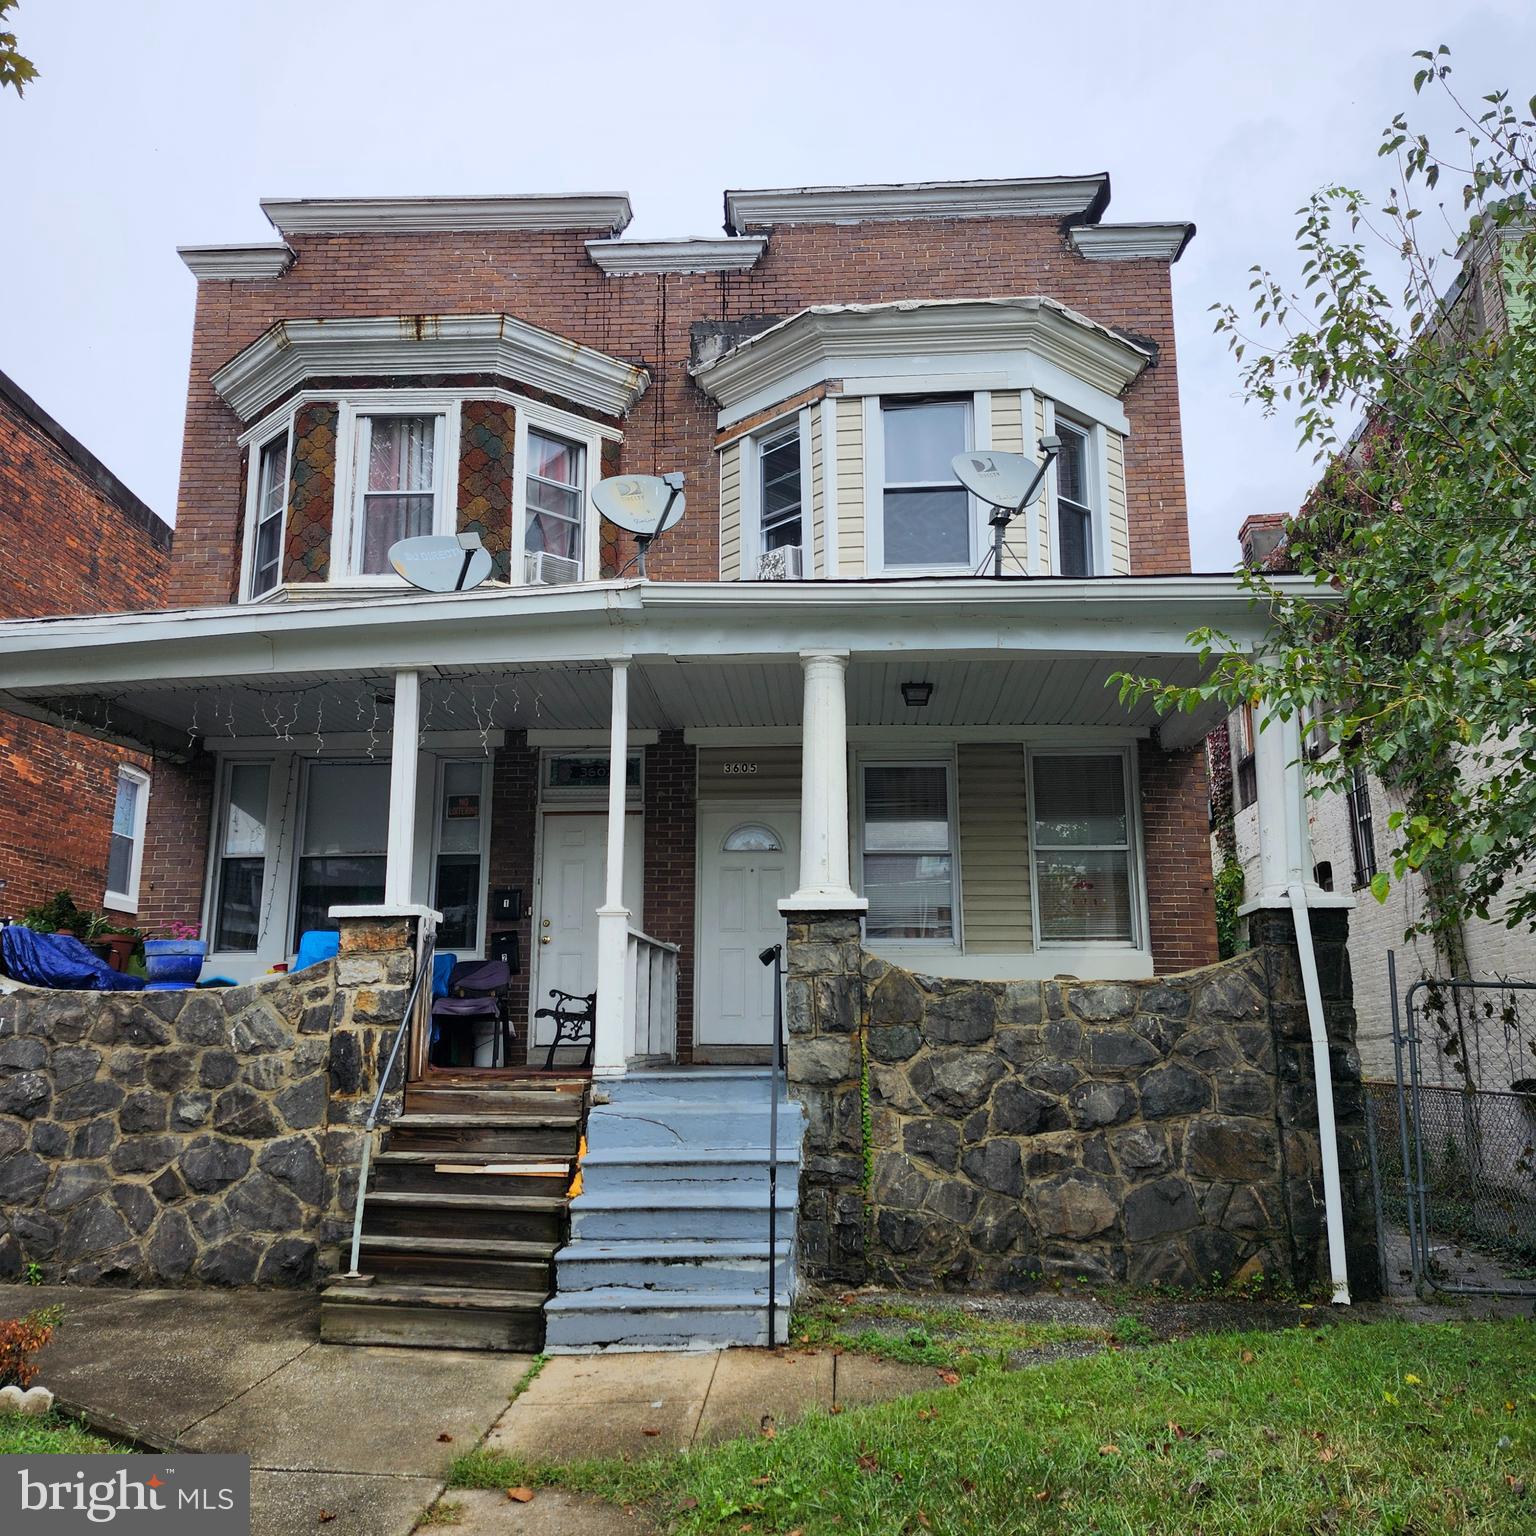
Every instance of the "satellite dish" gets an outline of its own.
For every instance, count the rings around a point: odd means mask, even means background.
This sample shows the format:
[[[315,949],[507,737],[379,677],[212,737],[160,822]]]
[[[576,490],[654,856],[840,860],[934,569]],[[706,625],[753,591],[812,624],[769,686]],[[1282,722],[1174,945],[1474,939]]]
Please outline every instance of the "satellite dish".
[[[415,587],[431,592],[448,593],[472,589],[487,579],[493,572],[492,556],[483,548],[478,533],[456,535],[412,537],[398,541],[389,549],[388,558],[393,569]]]
[[[664,477],[640,475],[615,476],[601,481],[593,488],[593,500],[602,516],[619,527],[640,537],[654,538],[677,524],[684,514],[685,502],[682,492],[682,476],[675,474]]]
[[[973,450],[956,455],[952,461],[953,471],[962,484],[981,500],[991,505],[1015,511],[1022,509],[1026,502],[1044,484],[1033,461],[1018,453],[984,450]]]

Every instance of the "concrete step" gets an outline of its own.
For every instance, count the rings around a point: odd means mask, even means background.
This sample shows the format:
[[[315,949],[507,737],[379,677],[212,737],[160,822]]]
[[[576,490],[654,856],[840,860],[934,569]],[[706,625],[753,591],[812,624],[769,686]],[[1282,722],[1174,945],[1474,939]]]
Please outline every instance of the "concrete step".
[[[556,1285],[561,1295],[601,1288],[632,1287],[655,1291],[726,1292],[767,1287],[767,1242],[684,1240],[665,1242],[632,1240],[609,1242],[577,1241],[562,1248],[555,1256]],[[777,1285],[782,1294],[791,1294],[794,1284],[794,1255],[791,1241],[781,1240],[775,1244]]]
[[[758,1148],[628,1147],[592,1147],[581,1161],[584,1190],[594,1193],[610,1189],[682,1185],[707,1191],[715,1187],[767,1186],[769,1157],[767,1145]],[[779,1144],[776,1161],[780,1180],[796,1180],[799,1167],[799,1146]]]
[[[567,1201],[561,1196],[510,1195],[370,1190],[364,1204],[364,1233],[370,1236],[406,1236],[556,1242],[562,1240]]]
[[[443,1286],[549,1294],[553,1287],[555,1244],[551,1241],[532,1241],[365,1234],[360,1242],[360,1267],[366,1272],[394,1285]]]
[[[681,1239],[766,1240],[769,1190],[763,1187],[723,1186],[707,1193],[696,1189],[661,1186],[583,1193],[570,1203],[572,1240],[591,1241],[643,1240],[655,1242]],[[795,1181],[786,1181],[777,1192],[778,1234],[792,1240],[798,1192]]]
[[[588,1142],[593,1148],[646,1147],[666,1149],[731,1150],[767,1147],[771,1121],[766,1107],[737,1106],[726,1102],[716,1104],[627,1102],[621,1105],[593,1106],[588,1123]],[[779,1147],[798,1147],[803,1133],[803,1119],[798,1106],[781,1107],[778,1128]]]
[[[338,1280],[322,1292],[320,1326],[322,1342],[334,1343],[483,1349],[523,1352],[540,1350],[544,1337],[544,1293]]]
[[[620,1286],[554,1296],[545,1306],[545,1352],[572,1353],[599,1350],[707,1350],[735,1346],[767,1346],[767,1291],[744,1290],[713,1293],[705,1297]],[[774,1343],[782,1344],[788,1341],[789,1308],[787,1292],[777,1308]]]

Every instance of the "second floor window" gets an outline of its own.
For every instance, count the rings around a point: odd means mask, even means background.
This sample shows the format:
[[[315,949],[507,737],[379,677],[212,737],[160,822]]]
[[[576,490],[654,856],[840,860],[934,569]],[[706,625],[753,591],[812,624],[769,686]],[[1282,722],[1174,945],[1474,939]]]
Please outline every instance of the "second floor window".
[[[281,579],[288,475],[288,434],[285,430],[260,448],[257,468],[254,540],[254,552],[251,569],[251,596],[259,596],[275,588]]]
[[[1364,768],[1357,765],[1353,770],[1347,795],[1354,867],[1354,887],[1358,889],[1368,886],[1378,870],[1374,836],[1373,815],[1368,777]]]
[[[527,437],[526,514],[525,546],[531,566],[540,555],[569,565],[557,573],[544,570],[541,579],[582,579],[584,482],[584,451],[581,446],[530,428]]]
[[[758,451],[761,553],[792,546],[803,546],[801,447],[798,426],[760,442]]]
[[[1237,809],[1242,810],[1254,804],[1257,798],[1255,740],[1255,723],[1251,704],[1244,702],[1230,716],[1229,736]]]
[[[1054,428],[1062,444],[1056,463],[1057,500],[1057,534],[1059,574],[1066,576],[1090,576],[1094,574],[1093,546],[1094,542],[1090,465],[1091,438],[1088,431],[1058,417]]]
[[[967,401],[920,399],[882,402],[881,416],[884,439],[883,527],[883,565],[885,569],[969,569],[972,563],[971,507],[969,495],[957,481],[950,461],[970,445],[970,407]]]
[[[388,551],[398,540],[432,533],[435,519],[439,441],[443,417],[439,415],[374,415],[359,416],[358,449],[359,480],[356,573],[362,576],[389,573]]]

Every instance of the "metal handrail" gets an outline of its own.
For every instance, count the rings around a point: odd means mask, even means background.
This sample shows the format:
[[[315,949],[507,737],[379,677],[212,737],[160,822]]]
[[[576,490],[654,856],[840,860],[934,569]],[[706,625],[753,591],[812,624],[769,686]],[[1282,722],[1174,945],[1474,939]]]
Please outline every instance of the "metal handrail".
[[[359,1276],[358,1264],[365,1197],[371,1159],[372,1138],[384,1097],[403,1043],[412,1021],[424,978],[431,976],[435,958],[435,933],[428,932],[419,949],[416,970],[399,1025],[385,1066],[381,1074],[375,1095],[364,1124],[363,1149],[355,1202],[348,1278]]]
[[[759,958],[764,965],[772,964],[774,982],[772,1047],[770,1085],[770,1115],[768,1239],[768,1348],[775,1346],[776,1311],[777,1179],[777,1144],[779,1084],[784,1054],[782,1034],[783,1016],[783,944],[776,944],[760,953]]]

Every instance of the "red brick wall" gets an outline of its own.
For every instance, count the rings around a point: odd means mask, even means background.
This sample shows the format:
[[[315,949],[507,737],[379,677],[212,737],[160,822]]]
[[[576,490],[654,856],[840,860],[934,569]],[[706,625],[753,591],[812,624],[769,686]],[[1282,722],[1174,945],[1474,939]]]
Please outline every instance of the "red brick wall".
[[[171,530],[64,431],[46,419],[7,381],[0,380],[0,619],[148,609],[162,603]],[[100,907],[104,895],[108,845],[119,763],[130,763],[153,772],[149,757],[8,713],[0,713],[0,916],[14,916],[64,888],[83,906]]]
[[[682,731],[662,732],[658,743],[645,749],[644,778],[645,802],[645,894],[644,929],[653,937],[682,946],[678,961],[678,1060],[692,1060],[694,1006],[697,750],[684,742]]]
[[[1137,572],[1182,571],[1189,561],[1169,266],[1159,261],[1091,263],[1069,249],[1053,219],[991,219],[784,227],[774,231],[762,260],[749,272],[606,278],[582,248],[591,232],[480,232],[453,234],[291,236],[298,259],[286,277],[269,281],[204,283],[199,291],[184,445],[173,601],[190,603],[225,602],[238,553],[243,503],[234,417],[215,395],[208,376],[281,318],[506,312],[649,369],[654,382],[626,423],[622,468],[642,472],[681,468],[688,476],[690,516],[657,550],[650,571],[659,579],[714,579],[717,574],[717,472],[713,448],[715,408],[693,384],[687,372],[693,322],[787,315],[814,303],[1043,293],[1158,344],[1159,360],[1129,391],[1125,403],[1133,427],[1126,458],[1133,564]]]
[[[1143,743],[1140,755],[1141,802],[1153,960],[1158,973],[1173,973],[1212,963],[1218,958],[1209,842],[1209,798],[1204,746],[1177,753],[1164,753],[1151,743]]]
[[[215,782],[216,761],[206,753],[183,765],[162,760],[156,763],[147,821],[138,920],[140,928],[161,927],[172,921],[201,922]]]
[[[523,916],[514,924],[490,923],[489,932],[516,931],[521,965],[512,981],[510,1006],[517,1035],[514,1045],[514,1059],[524,1059],[529,1043],[527,1030],[530,974],[533,959],[530,909],[533,895],[536,812],[538,793],[538,751],[527,746],[525,732],[509,733],[507,743],[496,751],[492,768],[491,831],[487,901],[496,887],[519,887],[523,894]]]

